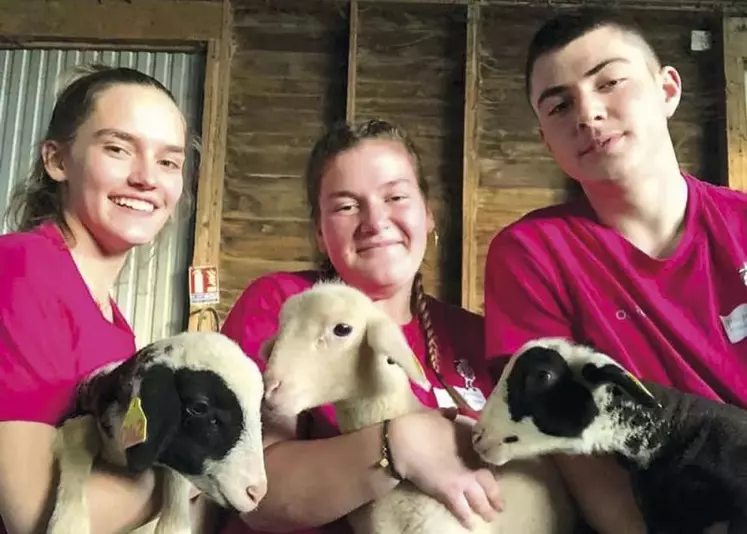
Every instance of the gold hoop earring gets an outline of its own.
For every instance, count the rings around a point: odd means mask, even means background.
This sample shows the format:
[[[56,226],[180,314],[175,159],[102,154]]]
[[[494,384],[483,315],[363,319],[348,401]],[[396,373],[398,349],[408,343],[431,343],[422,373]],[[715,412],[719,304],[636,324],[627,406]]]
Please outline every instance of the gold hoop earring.
[[[434,244],[437,249],[438,247],[439,235],[437,230],[435,230],[433,231],[434,237]]]

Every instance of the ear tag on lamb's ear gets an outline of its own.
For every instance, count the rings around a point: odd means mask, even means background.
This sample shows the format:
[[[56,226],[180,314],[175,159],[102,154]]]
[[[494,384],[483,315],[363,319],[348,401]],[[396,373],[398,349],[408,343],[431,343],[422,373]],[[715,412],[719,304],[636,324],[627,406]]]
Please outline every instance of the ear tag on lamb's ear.
[[[131,400],[129,407],[122,424],[122,440],[124,448],[126,449],[138,444],[145,442],[147,438],[147,419],[142,408],[142,401],[138,395]]]
[[[625,372],[628,377],[633,383],[637,388],[653,400],[658,404],[659,404],[654,396],[633,374],[626,370]]]

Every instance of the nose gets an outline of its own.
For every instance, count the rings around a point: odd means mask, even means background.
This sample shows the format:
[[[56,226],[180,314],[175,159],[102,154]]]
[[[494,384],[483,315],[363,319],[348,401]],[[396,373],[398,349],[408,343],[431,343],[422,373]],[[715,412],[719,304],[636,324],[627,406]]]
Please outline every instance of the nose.
[[[580,129],[590,128],[596,123],[604,119],[606,115],[605,106],[603,100],[600,96],[590,93],[579,94],[577,101],[577,124]]]
[[[256,507],[259,503],[265,496],[267,492],[267,483],[266,479],[262,479],[262,480],[256,483],[250,485],[246,488],[247,494],[252,502],[253,502]]]
[[[388,216],[388,211],[386,207],[383,203],[369,203],[362,212],[362,220],[364,228],[372,232],[376,232],[386,227]]]
[[[156,185],[156,172],[155,165],[147,160],[144,156],[136,158],[130,173],[128,181],[132,185],[140,188],[153,189]]]

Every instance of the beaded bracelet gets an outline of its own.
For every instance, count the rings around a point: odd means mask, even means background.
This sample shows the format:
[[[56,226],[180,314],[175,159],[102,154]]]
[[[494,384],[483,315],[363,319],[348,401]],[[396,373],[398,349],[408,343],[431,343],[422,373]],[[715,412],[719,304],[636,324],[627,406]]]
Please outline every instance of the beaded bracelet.
[[[390,420],[388,419],[383,422],[382,429],[382,443],[381,458],[378,462],[379,467],[386,469],[389,474],[394,478],[400,481],[405,480],[396,469],[392,457],[388,431]]]

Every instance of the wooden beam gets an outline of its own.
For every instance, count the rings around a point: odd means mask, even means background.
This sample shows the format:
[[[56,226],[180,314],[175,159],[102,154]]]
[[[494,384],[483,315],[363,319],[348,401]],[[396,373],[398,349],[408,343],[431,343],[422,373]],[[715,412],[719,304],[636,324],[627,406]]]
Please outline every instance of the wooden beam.
[[[351,122],[355,120],[355,112],[356,90],[357,77],[358,27],[359,17],[358,0],[351,0],[349,8],[349,36],[348,59],[347,86],[346,113],[346,120]]]
[[[122,40],[167,41],[206,41],[219,38],[222,32],[223,10],[221,3],[197,0],[164,1],[140,0],[131,3],[90,0],[0,0],[0,36],[7,40],[30,39],[98,40],[110,42]]]
[[[745,84],[745,73],[747,53],[747,19],[725,17],[723,25],[725,88],[726,110],[727,158],[727,185],[733,189],[747,192],[747,96]]]
[[[462,278],[461,282],[462,306],[477,313],[481,299],[476,293],[477,269],[476,215],[479,180],[479,170],[477,158],[478,140],[478,109],[480,26],[480,6],[475,2],[468,6],[466,42],[464,124],[462,214],[463,223],[462,254]]]
[[[219,38],[209,40],[208,44],[205,77],[201,157],[197,186],[194,243],[192,267],[214,267],[218,269],[218,279],[220,279],[220,248],[228,120],[228,109],[230,78],[230,65],[232,57],[232,12],[229,0],[222,0],[222,26]],[[204,311],[213,312],[214,307],[194,303],[190,308],[189,330],[214,330],[218,328],[217,319],[201,323],[200,318],[205,316]],[[215,318],[218,314],[210,313],[207,316]]]
[[[465,5],[475,4],[484,7],[519,7],[559,9],[585,7],[609,7],[610,0],[357,0],[363,4],[382,4],[386,3],[408,5]],[[730,13],[734,14],[747,13],[747,7],[742,0],[616,0],[613,5],[617,8],[643,10],[662,10]],[[347,3],[348,0],[332,0]]]

